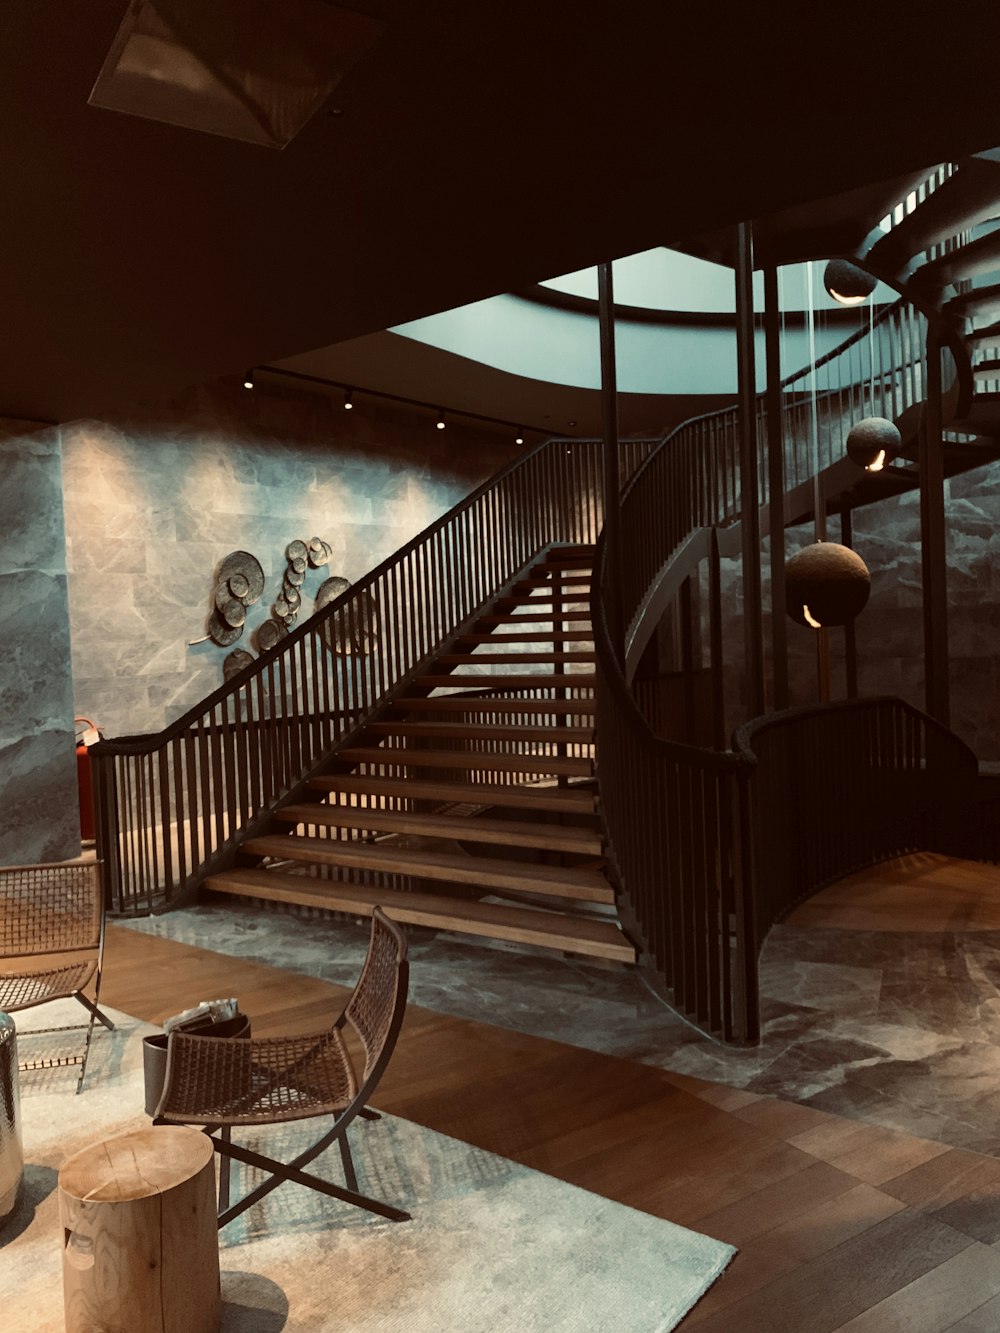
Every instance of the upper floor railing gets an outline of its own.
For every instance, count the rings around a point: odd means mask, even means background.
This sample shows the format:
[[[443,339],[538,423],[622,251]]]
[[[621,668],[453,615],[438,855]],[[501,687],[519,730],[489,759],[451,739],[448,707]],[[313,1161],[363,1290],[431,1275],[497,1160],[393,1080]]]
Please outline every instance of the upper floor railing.
[[[926,379],[926,318],[903,300],[883,308],[837,348],[782,381],[782,429],[785,493],[795,491],[844,457],[844,439],[851,424],[865,416],[876,415],[903,421],[914,416],[924,398]],[[739,411],[736,405],[683,422],[649,458],[623,497],[620,558],[623,623],[631,630],[647,605],[650,591],[673,552],[698,528],[728,525],[740,516]],[[767,460],[769,433],[764,393],[756,398],[758,456],[758,505],[769,501]],[[955,374],[949,374],[945,387],[951,389]]]

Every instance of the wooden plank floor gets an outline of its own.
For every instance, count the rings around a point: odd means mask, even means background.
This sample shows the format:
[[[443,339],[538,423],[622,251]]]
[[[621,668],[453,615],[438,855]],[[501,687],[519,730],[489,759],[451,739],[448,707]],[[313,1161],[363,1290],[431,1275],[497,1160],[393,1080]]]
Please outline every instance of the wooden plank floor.
[[[899,931],[944,934],[955,931],[1000,931],[1000,870],[997,866],[917,851],[847,877],[803,903],[788,918],[789,924],[808,928],[825,927],[847,930]]]
[[[731,1242],[741,1250],[730,1269],[684,1321],[683,1328],[712,1333],[983,1333],[1000,1329],[1000,1161],[789,1103],[762,1097],[551,1041],[410,1007],[397,1051],[375,1100],[387,1110],[628,1205]],[[345,990],[313,978],[110,926],[103,997],[108,1004],[154,1023],[201,998],[236,994],[259,1035],[319,1029],[340,1010]]]

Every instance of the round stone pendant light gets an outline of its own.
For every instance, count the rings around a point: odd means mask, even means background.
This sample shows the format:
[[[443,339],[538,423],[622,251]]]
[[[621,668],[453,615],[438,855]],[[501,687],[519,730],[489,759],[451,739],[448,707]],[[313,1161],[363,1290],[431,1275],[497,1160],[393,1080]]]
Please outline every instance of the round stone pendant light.
[[[901,446],[901,435],[894,422],[882,417],[867,417],[853,425],[846,439],[846,452],[853,462],[870,472],[880,472],[898,452]]]
[[[874,290],[877,284],[877,280],[858,266],[844,259],[833,259],[827,263],[824,273],[824,285],[829,295],[843,305],[857,305],[864,301]]]
[[[785,569],[786,611],[797,623],[817,628],[844,625],[854,619],[867,603],[870,591],[870,576],[867,566],[856,552],[840,544],[828,542],[818,542],[803,549],[787,561]]]

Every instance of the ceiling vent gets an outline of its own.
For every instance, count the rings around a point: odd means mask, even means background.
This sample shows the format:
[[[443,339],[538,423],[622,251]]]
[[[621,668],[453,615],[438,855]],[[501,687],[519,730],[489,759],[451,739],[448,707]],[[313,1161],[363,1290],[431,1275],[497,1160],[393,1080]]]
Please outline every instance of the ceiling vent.
[[[373,18],[310,0],[142,0],[132,0],[88,100],[90,105],[278,149],[286,146],[384,31],[385,25]]]

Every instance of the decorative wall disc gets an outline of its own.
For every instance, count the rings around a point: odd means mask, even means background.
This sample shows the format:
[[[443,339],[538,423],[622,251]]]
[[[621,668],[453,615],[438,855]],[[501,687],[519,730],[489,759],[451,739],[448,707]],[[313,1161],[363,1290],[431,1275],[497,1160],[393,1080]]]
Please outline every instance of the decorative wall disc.
[[[220,583],[241,576],[247,581],[247,590],[241,598],[247,606],[259,600],[263,593],[265,581],[262,567],[256,557],[245,551],[239,550],[231,553],[224,559],[219,567],[217,576]]]
[[[247,611],[243,602],[233,597],[218,610],[223,621],[231,627],[239,627],[245,623]]]
[[[274,616],[284,621],[291,613],[291,609],[284,597],[279,597],[275,602],[272,608]]]
[[[285,580],[294,587],[299,587],[304,582],[305,576],[304,570],[299,570],[290,565],[285,574]]]
[[[315,601],[315,611],[319,611],[338,597],[351,586],[349,581],[343,577],[335,576],[325,580],[318,589]]]
[[[286,583],[283,587],[282,591],[282,595],[290,611],[297,611],[301,604],[301,597],[298,589]]]
[[[241,600],[248,596],[250,589],[250,584],[245,574],[237,573],[230,576],[228,580],[229,589],[233,596]]]
[[[327,542],[315,537],[309,542],[308,559],[309,565],[314,568],[318,568],[328,565],[332,555],[332,549]]]
[[[219,646],[226,647],[237,641],[243,635],[243,625],[232,626],[225,621],[219,612],[215,609],[209,618],[208,627],[208,633],[213,642]]]
[[[255,661],[255,657],[249,652],[242,649],[235,649],[227,655],[223,662],[224,679],[226,683]]]
[[[265,620],[257,629],[255,636],[256,645],[259,652],[264,652],[274,647],[287,633],[284,626],[274,619]]]
[[[297,560],[305,561],[307,554],[307,547],[304,541],[298,540],[293,540],[286,548],[286,558],[290,563]]]

